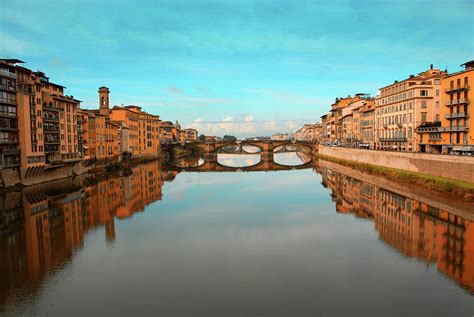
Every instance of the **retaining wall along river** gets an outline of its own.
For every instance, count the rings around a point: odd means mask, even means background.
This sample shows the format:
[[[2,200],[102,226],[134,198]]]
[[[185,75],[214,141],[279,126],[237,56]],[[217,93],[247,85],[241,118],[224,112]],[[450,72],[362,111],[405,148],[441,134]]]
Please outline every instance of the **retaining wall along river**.
[[[370,164],[391,168],[437,176],[466,181],[474,183],[474,157],[465,156],[443,155],[419,153],[380,151],[359,149],[336,147],[331,147],[319,145],[319,154],[333,157],[341,159]]]

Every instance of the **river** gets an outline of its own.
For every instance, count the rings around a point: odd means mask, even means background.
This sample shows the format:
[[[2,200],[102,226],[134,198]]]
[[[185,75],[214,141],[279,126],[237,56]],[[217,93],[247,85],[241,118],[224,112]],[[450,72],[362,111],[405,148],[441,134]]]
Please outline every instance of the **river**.
[[[298,156],[292,152],[275,155],[275,161],[290,166],[306,163],[310,168],[281,170],[206,172],[180,171],[158,161],[135,167],[127,175],[103,176],[90,179],[79,177],[0,194],[0,314],[16,316],[109,316],[113,315],[188,316],[450,316],[474,315],[474,205],[464,202],[444,204],[428,196],[415,196],[384,179],[384,187],[357,177],[357,172]],[[218,162],[228,166],[255,166],[259,159],[253,155],[220,154]],[[189,166],[199,166],[203,161],[194,160]]]

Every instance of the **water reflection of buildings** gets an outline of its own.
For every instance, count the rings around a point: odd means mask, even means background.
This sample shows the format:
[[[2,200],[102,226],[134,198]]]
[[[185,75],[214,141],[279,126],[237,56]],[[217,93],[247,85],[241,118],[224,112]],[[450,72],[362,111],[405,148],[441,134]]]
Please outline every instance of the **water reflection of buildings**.
[[[163,180],[171,178],[175,175],[163,175],[160,162],[154,162],[133,168],[131,175],[94,180],[76,181],[70,180],[59,181],[48,185],[29,187],[22,191],[0,194],[0,307],[9,298],[13,288],[24,288],[33,289],[40,284],[45,273],[61,266],[71,258],[76,248],[82,246],[85,233],[100,226],[105,226],[105,237],[108,242],[115,240],[115,218],[121,219],[131,217],[134,213],[143,211],[146,205],[162,198]]]
[[[326,168],[322,168],[318,171],[322,174],[323,185],[331,190],[331,195],[338,213],[350,213],[359,218],[371,219],[375,224],[375,228],[379,233],[380,239],[406,256],[417,258],[428,264],[436,263],[438,269],[470,291],[474,293],[474,222],[444,210],[430,206],[422,202],[402,196],[382,188],[336,172]]]

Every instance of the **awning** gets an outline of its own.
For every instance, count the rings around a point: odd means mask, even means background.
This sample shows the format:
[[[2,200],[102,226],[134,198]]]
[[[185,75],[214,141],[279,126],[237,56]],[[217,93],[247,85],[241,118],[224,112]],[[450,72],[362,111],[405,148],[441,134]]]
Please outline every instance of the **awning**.
[[[461,149],[461,151],[468,152],[474,152],[474,146],[462,146]]]

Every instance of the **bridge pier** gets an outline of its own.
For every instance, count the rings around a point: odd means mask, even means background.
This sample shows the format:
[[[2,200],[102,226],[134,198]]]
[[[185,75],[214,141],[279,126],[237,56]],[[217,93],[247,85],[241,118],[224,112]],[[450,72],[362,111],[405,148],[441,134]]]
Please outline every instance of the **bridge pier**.
[[[261,146],[261,160],[264,165],[272,164],[273,163],[274,151],[274,146],[272,142],[268,142],[270,143],[263,143]]]
[[[203,169],[211,171],[211,170],[215,170],[217,166],[217,152],[215,152],[215,145],[214,148],[210,148],[211,152],[204,152],[203,155],[204,162],[203,167]]]

